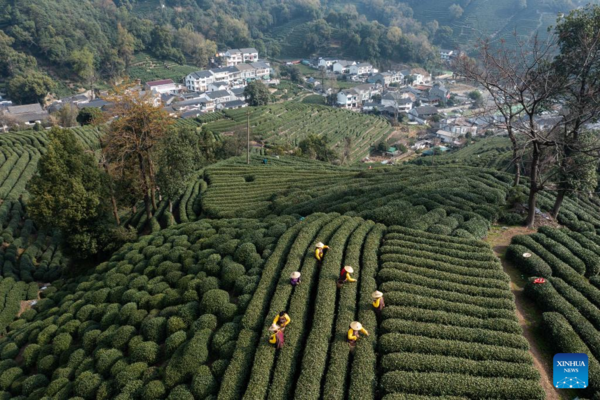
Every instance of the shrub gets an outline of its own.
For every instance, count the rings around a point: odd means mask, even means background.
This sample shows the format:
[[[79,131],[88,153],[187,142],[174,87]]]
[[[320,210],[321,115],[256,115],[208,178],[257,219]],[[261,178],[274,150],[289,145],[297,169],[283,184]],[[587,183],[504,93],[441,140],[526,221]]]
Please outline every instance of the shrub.
[[[3,347],[0,353],[0,358],[3,360],[12,359],[16,357],[19,352],[19,347],[14,342],[10,342],[12,343],[9,343]]]
[[[520,379],[476,377],[472,376],[464,380],[465,375],[459,374],[427,373],[427,379],[422,379],[422,374],[412,372],[394,371],[382,375],[381,386],[387,393],[400,392],[405,392],[430,396],[452,395],[473,398],[492,398],[542,400],[546,395],[537,381]]]
[[[201,280],[199,284],[197,289],[199,296],[202,296],[208,292],[212,290],[220,289],[219,288],[219,283],[220,285],[219,279],[213,276],[209,276]]]
[[[194,396],[192,394],[188,389],[186,385],[179,385],[170,391],[169,395],[166,400],[194,400]]]
[[[203,313],[208,313],[216,315],[219,319],[224,320],[232,316],[229,310],[229,295],[226,291],[218,289],[213,289],[204,294],[200,303],[200,308]]]
[[[163,317],[154,317],[143,321],[141,327],[141,331],[145,339],[157,343],[163,343],[166,336],[167,320]]]
[[[12,367],[1,373],[0,378],[0,387],[2,390],[6,390],[19,378],[24,374],[21,368],[16,367]]]
[[[35,390],[46,387],[48,384],[48,380],[45,375],[37,374],[38,375],[33,375],[25,379],[22,384],[22,391],[24,395],[28,395],[32,394]]]
[[[178,314],[184,321],[188,326],[192,324],[198,318],[199,314],[199,303],[194,301],[187,303],[179,308]]]
[[[55,355],[59,355],[67,350],[70,346],[72,342],[72,338],[70,334],[68,333],[61,333],[54,338],[53,343],[53,352]]]
[[[166,394],[166,389],[162,382],[157,380],[153,380],[145,384],[141,392],[142,399],[147,399],[152,400],[164,398]]]
[[[221,273],[221,280],[223,288],[227,290],[231,290],[239,277],[244,276],[246,270],[243,265],[234,262],[230,262],[222,268]]]
[[[28,368],[30,368],[37,364],[38,355],[40,354],[41,346],[40,346],[36,344],[29,344],[25,349],[23,353],[23,355],[24,365]]]
[[[136,362],[126,367],[116,375],[116,381],[119,387],[123,389],[126,385],[139,379],[144,372],[149,366],[144,362]]]
[[[112,342],[112,347],[121,350],[125,350],[131,338],[135,336],[137,332],[135,327],[128,325],[124,325],[117,329],[113,337]]]
[[[185,346],[180,346],[170,360],[165,371],[165,382],[168,387],[172,387],[188,379],[196,369],[207,361],[209,353],[208,349],[208,345],[212,334],[212,330],[204,329],[195,333]]]
[[[492,360],[512,362],[531,363],[532,361],[531,357],[526,350],[509,348],[475,343],[461,342],[456,341],[422,337],[396,333],[389,333],[381,336],[379,342],[380,350],[385,353],[406,352],[410,352],[451,356],[456,357],[463,357],[475,360]]]
[[[38,369],[38,371],[49,376],[51,375],[51,374],[55,369],[57,365],[57,357],[52,355],[48,355],[44,357],[43,357],[39,360],[37,365]]]
[[[218,384],[211,371],[207,366],[201,366],[193,377],[191,385],[191,391],[195,398],[200,399],[204,399],[210,395],[215,394],[218,388]]]
[[[524,379],[539,380],[539,373],[536,369],[529,365],[521,363],[513,363],[496,361],[492,360],[476,361],[460,358],[441,356],[431,354],[405,353],[391,353],[383,356],[381,363],[384,372],[395,371],[407,371],[427,373],[433,372],[446,373],[460,373],[472,376],[491,377],[517,378]]]
[[[144,362],[148,364],[153,364],[157,362],[159,357],[159,353],[160,349],[158,343],[151,341],[143,342],[137,345],[133,350],[131,357],[132,361],[137,362]]]
[[[187,334],[183,331],[177,331],[168,337],[165,342],[165,354],[170,355],[174,353],[181,345],[187,341]]]
[[[116,349],[101,349],[96,354],[96,363],[95,368],[97,371],[107,377],[112,367],[117,361],[123,357],[122,352]]]
[[[220,359],[215,361],[214,361],[211,366],[211,371],[213,374],[217,379],[221,379],[223,376],[229,364],[229,360],[225,359]]]
[[[508,247],[506,254],[506,259],[512,262],[522,271],[528,275],[549,278],[552,274],[552,270],[545,261],[535,254],[530,252],[526,247],[517,244],[513,244]],[[528,259],[522,255],[526,253],[532,254]]]
[[[166,334],[169,335],[181,330],[186,330],[187,326],[185,322],[181,317],[177,316],[172,316],[167,320]]]
[[[69,379],[65,378],[60,378],[52,380],[48,386],[45,394],[48,396],[54,396],[57,394],[70,383]]]
[[[102,377],[100,375],[92,373],[91,371],[86,371],[77,378],[74,383],[73,390],[76,395],[80,396],[85,399],[93,399],[102,381]]]
[[[524,225],[525,221],[525,219],[523,215],[516,213],[508,213],[504,215],[503,215],[500,221],[501,222],[507,225],[514,226],[520,226]]]

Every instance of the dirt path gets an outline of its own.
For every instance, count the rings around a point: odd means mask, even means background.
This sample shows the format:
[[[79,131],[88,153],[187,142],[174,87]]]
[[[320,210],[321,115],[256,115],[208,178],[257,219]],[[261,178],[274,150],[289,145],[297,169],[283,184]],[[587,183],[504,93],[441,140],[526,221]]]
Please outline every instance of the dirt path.
[[[494,226],[486,240],[492,247],[495,254],[501,261],[504,271],[511,278],[510,287],[515,299],[518,320],[523,330],[523,334],[530,346],[530,352],[534,361],[534,365],[541,375],[540,383],[546,394],[546,400],[561,400],[564,396],[552,385],[552,352],[548,342],[540,330],[541,320],[541,314],[533,302],[524,295],[523,289],[526,281],[519,271],[509,262],[504,259],[505,252],[513,236],[535,233],[524,227],[513,227],[506,229]]]

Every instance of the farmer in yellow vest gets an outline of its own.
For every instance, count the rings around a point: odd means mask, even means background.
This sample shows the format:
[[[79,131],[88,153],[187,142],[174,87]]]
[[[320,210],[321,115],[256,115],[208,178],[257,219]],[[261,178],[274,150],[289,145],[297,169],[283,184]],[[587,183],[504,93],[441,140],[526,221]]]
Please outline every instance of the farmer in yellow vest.
[[[276,316],[273,321],[273,325],[277,325],[282,329],[280,330],[284,330],[287,325],[291,322],[291,319],[288,314],[284,311],[283,311],[276,315]]]
[[[319,265],[321,265],[323,261],[324,257],[326,253],[329,249],[329,247],[325,245],[321,242],[320,242],[316,244],[315,257],[316,258]]]
[[[271,334],[269,341],[272,344],[276,345],[276,349],[282,349],[283,347],[284,341],[284,337],[283,332],[280,327],[276,324],[273,324],[269,329],[269,330]]]
[[[361,323],[357,321],[353,321],[350,325],[347,336],[347,340],[352,352],[356,346],[356,342],[360,337],[360,333],[362,333],[369,337],[369,334],[363,327]]]
[[[373,302],[372,304],[374,308],[377,315],[379,316],[384,308],[385,306],[383,295],[383,293],[379,291],[376,291],[372,293]]]
[[[338,278],[337,284],[338,288],[341,288],[344,283],[347,282],[356,282],[356,279],[353,279],[351,275],[354,272],[352,267],[350,266],[346,266],[344,267],[343,267],[340,273],[339,280]]]

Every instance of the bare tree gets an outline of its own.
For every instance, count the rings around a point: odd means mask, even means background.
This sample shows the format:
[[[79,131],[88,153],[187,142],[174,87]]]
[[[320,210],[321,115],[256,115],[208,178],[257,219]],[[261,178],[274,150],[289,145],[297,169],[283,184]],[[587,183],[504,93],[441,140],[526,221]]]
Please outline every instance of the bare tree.
[[[521,178],[521,168],[524,152],[527,151],[529,183],[528,214],[526,222],[529,227],[534,226],[537,200],[537,196],[549,179],[547,167],[553,162],[554,155],[547,150],[557,145],[557,129],[563,123],[562,119],[551,125],[540,123],[539,117],[544,110],[554,105],[565,84],[564,78],[556,75],[552,63],[557,50],[556,39],[553,35],[545,41],[540,41],[536,35],[533,39],[526,41],[515,40],[515,44],[502,43],[498,46],[492,46],[489,41],[482,41],[479,46],[480,56],[474,60],[464,57],[458,60],[457,65],[461,74],[482,86],[489,94],[495,110],[500,114],[513,147],[513,159],[516,169],[514,185],[519,185]]]
[[[557,218],[565,195],[579,191],[589,191],[596,186],[595,172],[597,167],[598,141],[596,135],[585,135],[586,125],[597,121],[600,114],[600,6],[589,6],[574,11],[569,15],[559,20],[556,30],[560,52],[554,61],[555,73],[567,82],[560,96],[562,108],[561,113],[564,118],[560,141],[559,151],[561,155],[556,199],[552,212],[552,217]]]

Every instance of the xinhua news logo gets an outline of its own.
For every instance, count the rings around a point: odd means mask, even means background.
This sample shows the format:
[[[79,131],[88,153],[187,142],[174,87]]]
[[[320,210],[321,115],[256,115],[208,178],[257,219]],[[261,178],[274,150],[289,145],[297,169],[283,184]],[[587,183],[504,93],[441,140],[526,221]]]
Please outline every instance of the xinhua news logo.
[[[588,384],[588,355],[583,353],[559,353],[554,356],[553,367],[553,376],[554,386],[559,389],[580,389],[587,388]]]

